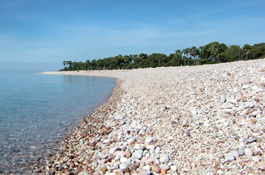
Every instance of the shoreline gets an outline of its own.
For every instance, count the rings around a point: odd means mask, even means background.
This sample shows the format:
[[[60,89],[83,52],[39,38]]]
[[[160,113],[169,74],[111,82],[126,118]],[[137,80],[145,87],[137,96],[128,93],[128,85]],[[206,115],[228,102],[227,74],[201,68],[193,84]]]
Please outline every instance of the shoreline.
[[[114,70],[67,72],[47,72],[43,74],[100,76],[116,78],[117,84],[107,102],[101,105],[82,123],[73,132],[66,140],[61,153],[56,155],[46,167],[38,170],[39,173],[45,172],[64,173],[71,172],[77,174],[87,173],[102,174],[138,174],[160,173],[167,174],[199,173],[203,174],[212,173],[218,174],[227,173],[265,173],[264,152],[261,148],[265,146],[265,137],[262,132],[265,123],[264,114],[264,85],[265,59],[244,61],[212,65],[208,65],[189,67],[150,68],[124,71],[120,70]]]

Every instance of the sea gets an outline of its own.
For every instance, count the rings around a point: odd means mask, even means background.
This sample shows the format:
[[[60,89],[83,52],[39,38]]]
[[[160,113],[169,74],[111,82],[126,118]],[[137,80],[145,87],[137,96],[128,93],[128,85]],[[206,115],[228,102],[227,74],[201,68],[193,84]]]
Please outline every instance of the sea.
[[[6,174],[10,173],[17,174],[31,174],[33,168],[40,166],[56,152],[58,143],[64,139],[77,125],[81,123],[83,118],[92,113],[95,108],[101,104],[107,101],[113,89],[116,85],[116,80],[112,78],[63,75],[46,75],[33,73],[11,72],[0,72],[0,174]]]

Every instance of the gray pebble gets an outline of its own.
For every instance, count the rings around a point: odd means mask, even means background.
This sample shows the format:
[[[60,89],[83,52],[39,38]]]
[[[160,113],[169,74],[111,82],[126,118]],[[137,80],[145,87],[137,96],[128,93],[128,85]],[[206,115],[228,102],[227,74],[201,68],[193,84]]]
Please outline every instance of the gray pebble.
[[[232,161],[235,160],[235,157],[231,152],[225,155],[225,159],[228,161]]]
[[[237,150],[234,150],[230,152],[234,155],[233,156],[237,158],[238,156],[239,158],[239,154]]]
[[[153,141],[153,137],[146,137],[145,142],[145,144],[148,144]]]
[[[243,156],[244,154],[244,149],[242,148],[241,147],[238,151],[239,156]]]
[[[169,170],[170,166],[169,168],[169,165],[163,164],[159,166],[161,167],[159,168]]]
[[[100,159],[105,159],[109,156],[108,155],[101,153],[98,154],[98,155]]]
[[[123,163],[119,165],[120,169],[123,170],[128,169],[129,168],[129,164],[125,163]]]
[[[142,151],[136,150],[132,155],[133,158],[137,159],[141,159],[142,157]]]
[[[173,165],[170,167],[170,169],[172,172],[176,172],[177,170],[177,166]]]
[[[257,141],[257,138],[250,138],[247,142],[247,144],[249,144]]]
[[[161,154],[160,157],[160,159],[159,159],[161,163],[168,163],[169,162],[169,158],[168,155],[164,154]]]
[[[253,153],[252,149],[248,148],[247,147],[244,151],[245,155],[250,156],[254,155],[253,154]]]

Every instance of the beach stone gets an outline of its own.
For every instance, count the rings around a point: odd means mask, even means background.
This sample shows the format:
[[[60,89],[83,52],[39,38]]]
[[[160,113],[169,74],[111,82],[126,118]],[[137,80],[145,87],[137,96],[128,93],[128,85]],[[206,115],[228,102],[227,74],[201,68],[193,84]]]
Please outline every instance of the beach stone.
[[[172,165],[171,167],[170,165],[170,169],[172,172],[176,172],[177,170],[177,166],[176,165]]]
[[[255,168],[256,167],[259,169],[264,171],[265,169],[265,162],[258,162],[255,164]]]
[[[160,147],[156,147],[155,149],[155,153],[159,154],[161,150],[161,148]]]
[[[147,170],[149,173],[151,169],[150,165],[146,165],[141,169]]]
[[[135,141],[136,140],[135,137],[132,137],[128,139],[127,142],[129,144]]]
[[[250,156],[254,155],[253,154],[253,153],[252,149],[248,148],[244,149],[244,151],[245,155]]]
[[[129,169],[129,164],[125,163],[123,163],[119,165],[119,167],[122,171],[123,170]]]
[[[235,158],[239,157],[239,154],[237,150],[232,150],[231,152]]]
[[[260,157],[258,156],[253,156],[252,159],[255,163],[260,161]]]
[[[146,130],[147,129],[143,128],[139,131],[139,135],[145,135],[146,131]]]
[[[125,157],[125,153],[122,151],[117,151],[113,154],[116,156]]]
[[[159,159],[161,163],[168,163],[169,162],[169,158],[168,155],[164,154],[161,154],[160,157],[160,159]]]
[[[239,156],[243,156],[244,154],[244,149],[242,148],[241,147],[238,151]]]
[[[138,150],[142,149],[141,148],[140,144],[135,144],[134,149]]]
[[[104,174],[107,172],[107,168],[106,167],[102,167],[101,170]]]
[[[165,169],[161,169],[161,174],[167,174],[167,170]]]
[[[87,170],[83,170],[83,171],[78,173],[78,175],[90,175],[90,174]]]
[[[139,170],[139,171],[138,175],[149,175],[150,173],[146,170],[143,169]]]
[[[161,165],[160,166],[161,169],[169,170],[170,169],[169,165],[163,164]]]
[[[153,141],[153,137],[146,137],[145,142],[145,144],[148,144],[152,142]]]
[[[158,164],[154,164],[154,166],[153,164],[151,168],[152,170],[152,171],[156,173],[160,173],[161,169]]]
[[[231,153],[225,154],[225,158],[227,161],[231,161],[235,160],[235,156],[230,152]]]
[[[145,156],[141,158],[143,159],[139,160],[144,163],[147,162],[148,158],[149,157]]]
[[[121,156],[117,155],[118,156],[115,156],[114,160],[117,161],[119,161]]]
[[[133,158],[137,159],[141,159],[142,157],[142,151],[138,150],[136,150],[132,155]]]
[[[151,164],[149,163],[153,162],[153,164],[156,160],[156,158],[154,157],[149,157],[145,163],[147,164]]]
[[[109,156],[108,155],[103,153],[99,153],[98,155],[100,159],[105,159]]]
[[[123,157],[121,157],[120,162],[124,164],[129,164],[127,165],[131,164],[131,163],[130,159]]]
[[[122,120],[123,118],[123,116],[119,115],[117,116],[115,116],[115,120]]]
[[[257,138],[250,138],[247,142],[247,144],[249,144],[257,141]]]
[[[156,145],[147,145],[149,146],[145,147],[151,151],[154,151],[156,147],[154,146]]]
[[[126,158],[130,158],[132,155],[131,151],[129,149],[126,153]]]

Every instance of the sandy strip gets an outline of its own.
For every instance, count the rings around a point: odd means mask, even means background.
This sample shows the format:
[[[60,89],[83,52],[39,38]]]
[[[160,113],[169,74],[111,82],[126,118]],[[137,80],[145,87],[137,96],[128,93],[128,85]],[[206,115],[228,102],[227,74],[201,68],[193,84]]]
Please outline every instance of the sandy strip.
[[[211,65],[180,67],[155,68],[128,70],[117,70],[66,72],[47,72],[43,74],[52,74],[97,76],[117,78],[118,84],[108,102],[102,105],[77,128],[73,132],[61,145],[61,152],[54,156],[51,162],[45,167],[37,171],[61,174],[67,173],[82,174],[167,174],[250,174],[248,173],[261,174],[265,173],[265,117],[264,107],[265,101],[265,59],[259,60],[243,61]]]

